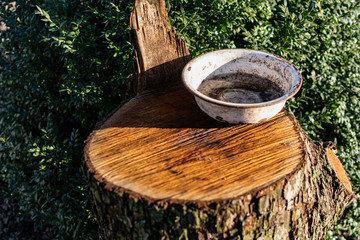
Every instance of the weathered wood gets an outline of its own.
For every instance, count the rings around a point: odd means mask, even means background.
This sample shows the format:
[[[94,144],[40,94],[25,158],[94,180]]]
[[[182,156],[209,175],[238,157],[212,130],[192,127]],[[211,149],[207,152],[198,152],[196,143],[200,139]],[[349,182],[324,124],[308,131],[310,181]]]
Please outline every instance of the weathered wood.
[[[198,108],[193,97],[179,84],[182,68],[190,58],[185,44],[174,32],[169,30],[163,0],[137,0],[131,18],[131,38],[135,48],[134,71],[129,80],[129,96],[137,96],[120,106],[99,124],[87,140],[84,155],[90,188],[93,195],[101,239],[291,239],[322,239],[354,197],[349,180],[334,152],[332,144],[313,143],[302,131],[294,116],[284,110],[268,121],[252,125],[228,125],[213,120]]]
[[[180,77],[179,73],[185,65],[190,59],[190,55],[185,43],[176,33],[175,29],[170,30],[164,1],[158,1],[136,0],[134,4],[134,9],[130,17],[130,39],[134,47],[134,62],[133,73],[128,82],[129,96],[132,96],[156,89],[165,88],[180,82]]]

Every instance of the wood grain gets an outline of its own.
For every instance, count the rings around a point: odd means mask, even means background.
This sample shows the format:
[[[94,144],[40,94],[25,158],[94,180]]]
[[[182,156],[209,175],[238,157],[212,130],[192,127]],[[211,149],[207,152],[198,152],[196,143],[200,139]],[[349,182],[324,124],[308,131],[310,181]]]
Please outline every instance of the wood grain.
[[[185,42],[176,34],[175,29],[170,29],[164,1],[158,1],[136,0],[134,4],[134,9],[131,13],[130,18],[130,40],[134,47],[134,56],[133,75],[128,80],[128,95],[132,96],[156,89],[163,88],[174,85],[181,81],[181,71],[185,65],[191,58]]]
[[[104,182],[149,199],[158,200],[167,199],[193,201],[210,201],[234,198],[270,185],[292,173],[301,166],[304,156],[303,144],[294,118],[284,110],[269,121],[260,124],[248,125],[227,125],[213,120],[202,112],[196,105],[193,96],[189,94],[181,87],[164,93],[152,94],[135,98],[126,103],[104,122],[100,129],[96,130],[92,135],[87,145],[87,152],[91,168]]]

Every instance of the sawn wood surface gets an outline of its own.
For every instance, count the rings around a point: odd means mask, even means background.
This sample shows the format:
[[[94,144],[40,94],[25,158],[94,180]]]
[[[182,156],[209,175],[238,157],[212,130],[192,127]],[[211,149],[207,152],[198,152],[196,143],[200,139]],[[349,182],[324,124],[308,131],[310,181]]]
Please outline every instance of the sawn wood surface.
[[[232,199],[263,188],[285,178],[299,168],[304,158],[303,141],[300,136],[296,120],[284,110],[278,114],[273,119],[257,124],[251,124],[229,125],[215,121],[202,112],[197,106],[193,97],[182,87],[165,92],[146,95],[134,98],[119,108],[93,132],[87,144],[86,152],[90,171],[95,172],[95,177],[112,188],[130,193],[136,196],[158,201],[165,199],[176,201],[199,202]]]

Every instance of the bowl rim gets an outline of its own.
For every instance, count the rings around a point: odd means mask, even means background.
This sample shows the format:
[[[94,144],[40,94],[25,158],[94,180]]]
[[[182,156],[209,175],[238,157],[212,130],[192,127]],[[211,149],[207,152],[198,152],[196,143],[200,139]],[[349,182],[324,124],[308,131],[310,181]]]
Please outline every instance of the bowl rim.
[[[194,95],[199,98],[206,101],[211,103],[228,107],[243,108],[256,108],[269,106],[277,104],[287,100],[295,95],[300,89],[303,83],[303,78],[301,73],[295,65],[289,61],[275,54],[259,50],[250,49],[242,48],[229,48],[227,49],[223,49],[211,51],[200,55],[194,58],[187,63],[184,67],[182,73],[182,81],[187,90]],[[293,87],[287,92],[282,96],[273,100],[259,103],[237,103],[227,102],[215,99],[205,95],[193,88],[189,85],[185,79],[185,73],[192,63],[196,61],[199,58],[201,58],[209,54],[212,54],[216,52],[229,51],[233,51],[231,50],[239,51],[239,50],[243,51],[254,52],[258,53],[273,56],[278,60],[290,64],[295,70],[299,75],[299,82],[296,88]]]

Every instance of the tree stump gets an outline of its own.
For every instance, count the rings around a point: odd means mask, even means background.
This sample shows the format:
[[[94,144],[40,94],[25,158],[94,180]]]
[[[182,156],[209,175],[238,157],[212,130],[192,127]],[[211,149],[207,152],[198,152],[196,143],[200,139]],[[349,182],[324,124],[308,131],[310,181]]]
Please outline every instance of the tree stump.
[[[294,116],[283,110],[272,119],[258,124],[227,125],[213,120],[198,108],[193,97],[179,84],[181,71],[190,57],[185,44],[169,27],[163,1],[150,1],[140,0],[135,2],[134,10],[131,16],[131,38],[135,47],[134,72],[129,81],[129,96],[136,96],[121,105],[99,124],[87,140],[84,155],[89,183],[95,204],[95,210],[101,239],[322,239],[355,196],[352,192],[351,185],[341,164],[337,158],[332,144],[314,143],[302,131]]]

